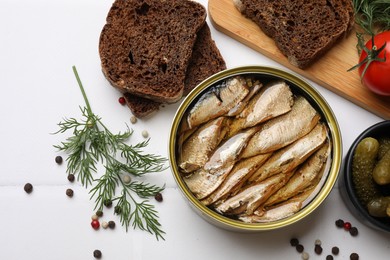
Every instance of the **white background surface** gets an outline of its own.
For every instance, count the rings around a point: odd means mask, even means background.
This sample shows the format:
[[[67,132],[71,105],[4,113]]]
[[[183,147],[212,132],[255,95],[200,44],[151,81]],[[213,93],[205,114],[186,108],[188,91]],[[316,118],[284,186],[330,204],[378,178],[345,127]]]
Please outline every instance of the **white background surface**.
[[[149,131],[151,140],[147,150],[166,157],[169,129],[178,104],[167,106],[152,118],[131,125],[129,121],[131,115],[127,107],[119,105],[117,101],[120,94],[108,84],[101,72],[98,51],[98,39],[112,1],[102,0],[30,1],[0,0],[0,109],[1,126],[0,131],[0,260],[43,259],[93,259],[92,253],[94,249],[100,249],[105,259],[301,259],[300,255],[288,244],[291,237],[298,237],[312,259],[324,259],[334,245],[340,247],[340,254],[334,259],[349,259],[350,253],[357,252],[362,259],[390,259],[390,236],[368,228],[356,220],[346,208],[340,197],[337,185],[323,204],[307,218],[286,228],[275,231],[253,234],[235,233],[216,228],[197,216],[186,203],[176,185],[169,169],[162,173],[150,175],[148,181],[160,185],[166,184],[163,203],[152,202],[159,212],[162,227],[166,233],[164,241],[156,241],[153,235],[137,230],[130,229],[128,233],[119,225],[119,220],[109,209],[101,220],[115,220],[118,227],[114,230],[93,230],[90,225],[94,205],[89,199],[88,191],[77,183],[68,183],[65,164],[59,166],[53,161],[58,152],[52,147],[67,136],[50,134],[58,130],[57,124],[64,117],[80,117],[79,105],[84,104],[71,68],[76,65],[93,109],[113,132],[123,131],[128,123],[135,131],[130,143],[142,141],[141,130]],[[339,123],[343,140],[344,156],[352,142],[363,130],[382,119],[319,86],[314,84],[333,109]],[[281,66],[216,30],[211,26],[212,34],[229,68],[241,65],[262,65]],[[336,228],[334,222],[340,218],[350,222],[360,230],[359,237],[351,237],[348,232]],[[314,242],[317,238],[322,241],[323,252],[320,257],[314,254]],[[35,190],[27,195],[22,189],[26,182],[32,183]],[[72,188],[76,194],[69,199],[65,194],[66,188]],[[199,1],[207,7],[207,0]]]

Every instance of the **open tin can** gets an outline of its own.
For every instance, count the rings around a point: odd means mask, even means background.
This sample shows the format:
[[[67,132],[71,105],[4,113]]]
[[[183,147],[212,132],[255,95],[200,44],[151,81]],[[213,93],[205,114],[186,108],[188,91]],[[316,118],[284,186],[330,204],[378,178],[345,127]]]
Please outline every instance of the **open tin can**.
[[[261,231],[277,229],[290,225],[306,217],[318,207],[326,198],[331,191],[337,179],[340,169],[342,154],[342,142],[339,127],[336,119],[329,105],[323,97],[308,83],[299,77],[286,71],[270,67],[258,66],[243,66],[222,71],[208,78],[199,84],[184,100],[178,109],[173,121],[170,133],[169,142],[169,158],[171,170],[177,184],[185,199],[194,210],[207,221],[215,225],[229,230],[240,231]],[[187,184],[184,176],[178,162],[181,154],[182,142],[180,135],[182,126],[188,118],[188,113],[202,97],[206,93],[213,89],[224,84],[229,79],[236,76],[253,78],[265,83],[277,80],[282,80],[289,86],[294,97],[299,96],[304,97],[319,114],[321,123],[327,127],[327,140],[330,144],[330,148],[321,179],[316,186],[314,190],[299,210],[287,216],[270,221],[251,223],[244,221],[238,217],[223,214],[209,205],[207,206],[197,197]]]

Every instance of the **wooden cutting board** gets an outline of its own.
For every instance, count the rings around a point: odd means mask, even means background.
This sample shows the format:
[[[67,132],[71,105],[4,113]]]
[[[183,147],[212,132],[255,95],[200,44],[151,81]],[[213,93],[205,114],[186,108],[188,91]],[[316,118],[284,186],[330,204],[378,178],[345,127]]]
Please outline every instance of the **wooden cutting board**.
[[[376,95],[361,85],[357,70],[349,72],[346,71],[358,62],[358,54],[356,48],[357,40],[354,30],[348,36],[336,45],[318,61],[307,69],[302,70],[290,64],[285,56],[283,56],[276,46],[273,40],[266,36],[255,23],[241,15],[239,11],[233,6],[233,0],[209,0],[208,5],[209,16],[212,23],[216,29],[237,40],[303,76],[345,98],[371,112],[385,119],[390,120],[390,97],[384,97]]]

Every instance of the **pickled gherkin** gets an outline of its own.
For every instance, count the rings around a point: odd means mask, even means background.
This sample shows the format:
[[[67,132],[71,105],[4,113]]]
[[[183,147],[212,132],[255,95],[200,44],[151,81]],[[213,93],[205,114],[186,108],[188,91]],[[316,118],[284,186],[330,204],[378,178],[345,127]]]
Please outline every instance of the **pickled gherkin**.
[[[386,153],[386,152],[390,150],[390,137],[382,137],[378,139],[379,144],[378,159],[381,160],[382,158]]]
[[[379,197],[370,201],[367,206],[369,214],[372,216],[377,217],[390,217],[390,215],[388,215],[387,210],[389,208],[390,204],[390,197]]]
[[[354,152],[352,164],[352,176],[353,182],[357,196],[362,205],[366,206],[371,200],[381,196],[381,195],[377,188],[372,176],[373,170],[375,166],[379,148],[379,143],[376,139],[371,137],[368,137],[361,140],[357,146]]]
[[[373,178],[376,183],[380,185],[385,185],[390,183],[390,150],[385,153],[385,154],[378,162],[375,167],[372,174],[373,174]]]

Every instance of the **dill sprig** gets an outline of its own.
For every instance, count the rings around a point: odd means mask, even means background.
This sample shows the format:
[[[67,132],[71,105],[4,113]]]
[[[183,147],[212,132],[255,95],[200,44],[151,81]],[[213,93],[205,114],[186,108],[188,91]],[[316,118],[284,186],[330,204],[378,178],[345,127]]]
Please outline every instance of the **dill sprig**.
[[[353,0],[353,4],[355,13],[355,21],[364,31],[367,35],[373,36],[378,33],[383,31],[390,30],[390,4],[389,0]]]
[[[103,123],[100,117],[93,113],[85,91],[75,66],[72,67],[74,73],[85,102],[85,106],[80,108],[82,116],[81,121],[74,118],[66,118],[58,124],[59,130],[54,134],[72,131],[73,135],[54,147],[68,154],[67,161],[67,173],[75,174],[78,180],[84,187],[93,186],[90,190],[91,198],[95,200],[95,209],[103,210],[104,206],[114,204],[115,214],[119,215],[121,224],[128,230],[129,226],[143,230],[155,235],[157,240],[165,234],[158,220],[158,214],[154,207],[147,199],[162,191],[165,187],[160,187],[146,183],[131,180],[128,184],[123,182],[123,175],[130,175],[139,177],[152,172],[159,172],[165,170],[166,158],[156,155],[143,153],[143,149],[148,145],[149,139],[134,145],[128,145],[126,142],[133,133],[128,127],[124,133],[113,134]],[[103,165],[103,172],[100,177],[96,177],[99,164]]]

